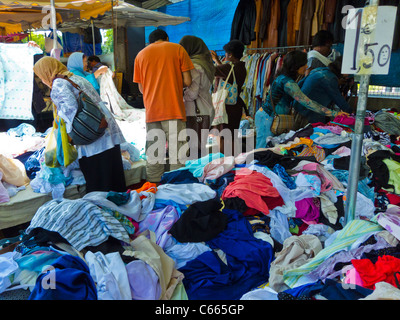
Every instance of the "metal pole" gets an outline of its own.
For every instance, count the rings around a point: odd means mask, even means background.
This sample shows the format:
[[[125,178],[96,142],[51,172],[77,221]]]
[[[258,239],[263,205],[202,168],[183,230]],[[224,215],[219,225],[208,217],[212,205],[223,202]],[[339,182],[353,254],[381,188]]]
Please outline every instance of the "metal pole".
[[[95,44],[95,40],[94,25],[92,17],[91,20],[92,34],[93,50],[93,55],[96,55]]]
[[[50,0],[51,6],[51,27],[53,31],[53,50],[57,49],[57,38],[58,40],[57,33],[57,26],[56,13],[55,2],[54,0]]]
[[[360,88],[358,101],[354,134],[352,139],[351,154],[349,172],[349,176],[346,200],[345,213],[345,224],[355,219],[358,186],[361,164],[362,149],[364,137],[364,125],[367,105],[370,80],[370,75],[362,75],[360,81]],[[375,5],[379,5],[379,0],[372,0],[368,2],[370,6]]]

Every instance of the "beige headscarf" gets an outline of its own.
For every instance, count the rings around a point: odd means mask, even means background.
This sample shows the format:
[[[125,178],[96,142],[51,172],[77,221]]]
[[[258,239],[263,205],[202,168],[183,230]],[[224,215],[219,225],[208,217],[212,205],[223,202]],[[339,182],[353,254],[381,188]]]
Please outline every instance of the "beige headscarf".
[[[73,73],[69,72],[66,66],[56,59],[52,57],[43,57],[35,63],[33,68],[35,73],[42,81],[46,85],[51,88],[54,80],[58,74],[64,75],[69,77],[73,76]]]
[[[210,52],[207,46],[202,39],[194,36],[187,35],[183,37],[180,41],[180,45],[182,45],[185,49],[189,55],[193,63],[200,65],[204,70],[207,76],[212,83],[215,75],[215,69]]]

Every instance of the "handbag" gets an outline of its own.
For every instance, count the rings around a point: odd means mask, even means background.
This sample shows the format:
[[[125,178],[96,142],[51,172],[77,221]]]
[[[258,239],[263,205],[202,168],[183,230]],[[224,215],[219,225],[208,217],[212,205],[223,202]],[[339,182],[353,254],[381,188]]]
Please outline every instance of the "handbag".
[[[227,77],[226,80],[221,80],[218,87],[222,89],[224,86],[228,92],[225,102],[226,105],[234,105],[237,103],[238,95],[238,86],[236,80],[234,69],[234,65],[232,65],[230,72]],[[229,80],[232,73],[233,75],[233,80],[234,78],[233,84],[228,83],[228,78]]]
[[[210,116],[208,115],[201,115],[196,100],[194,100],[196,113],[196,116],[187,116],[187,128],[193,129],[196,132],[198,140],[198,147],[200,148],[202,140],[202,130],[206,128],[207,131],[208,132],[211,126],[210,120]],[[207,133],[207,137],[206,138],[208,137],[208,133]]]
[[[291,107],[288,115],[280,115],[276,113],[275,106],[273,102],[272,95],[270,91],[270,98],[271,104],[273,109],[274,117],[271,127],[271,131],[274,135],[278,136],[284,133],[288,133],[289,131],[294,129],[295,125],[295,117],[293,113],[293,109]]]
[[[99,107],[92,100],[78,85],[65,76],[59,75],[58,78],[62,78],[68,81],[79,91],[78,102],[78,109],[76,114],[72,123],[72,129],[69,135],[75,145],[87,145],[94,142],[104,135],[105,130],[108,125],[105,116]]]

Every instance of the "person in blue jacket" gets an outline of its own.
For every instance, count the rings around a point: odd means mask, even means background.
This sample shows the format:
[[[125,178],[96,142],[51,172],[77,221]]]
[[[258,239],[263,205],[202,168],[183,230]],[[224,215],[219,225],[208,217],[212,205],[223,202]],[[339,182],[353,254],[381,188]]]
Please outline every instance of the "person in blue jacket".
[[[84,53],[80,52],[73,52],[68,59],[67,66],[68,70],[74,74],[82,77],[89,81],[93,86],[98,93],[100,93],[100,87],[97,78],[108,70],[108,66],[103,66],[98,69],[92,73],[87,72],[87,57]]]
[[[330,109],[335,105],[342,111],[349,113],[353,112],[352,108],[340,91],[340,82],[346,78],[346,76],[341,74],[342,57],[338,57],[330,64],[326,67],[320,67],[312,70],[309,75],[300,81],[299,84],[302,92],[312,100],[317,102],[321,105]],[[323,114],[317,113],[310,109],[306,109],[303,105],[295,101],[294,106],[295,110],[297,111],[311,123],[315,123],[320,122],[325,123],[329,120]]]

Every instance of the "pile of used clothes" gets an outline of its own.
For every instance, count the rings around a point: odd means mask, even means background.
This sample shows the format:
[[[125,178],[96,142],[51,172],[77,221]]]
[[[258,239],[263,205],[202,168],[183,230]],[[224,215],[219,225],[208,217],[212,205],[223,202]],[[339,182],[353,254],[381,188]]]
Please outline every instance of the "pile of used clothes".
[[[301,130],[268,139],[267,148],[253,150],[235,157],[227,157],[219,153],[188,161],[183,168],[165,173],[159,186],[146,181],[141,188],[123,193],[107,192],[92,192],[77,200],[51,200],[39,209],[26,229],[17,238],[0,240],[0,299],[62,299],[137,300],[351,300],[400,299],[400,137],[400,121],[389,112],[381,111],[367,116],[359,177],[355,220],[346,221],[345,212],[352,139],[355,117],[339,117],[327,124],[310,124]]]

